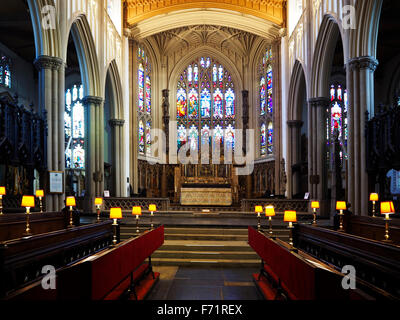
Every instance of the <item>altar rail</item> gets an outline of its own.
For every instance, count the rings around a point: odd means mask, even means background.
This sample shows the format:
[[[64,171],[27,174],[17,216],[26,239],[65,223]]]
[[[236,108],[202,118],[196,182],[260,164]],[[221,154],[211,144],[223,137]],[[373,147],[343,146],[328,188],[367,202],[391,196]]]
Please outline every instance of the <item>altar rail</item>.
[[[111,198],[104,198],[104,210],[109,210],[113,207],[119,207],[123,210],[132,210],[132,206],[140,206],[144,210],[148,210],[149,204],[154,204],[157,206],[157,210],[167,211],[169,208],[170,202],[169,198],[119,198],[113,197]]]
[[[301,200],[279,199],[242,199],[241,202],[241,210],[244,212],[254,212],[255,206],[258,205],[266,206],[272,204],[277,212],[283,212],[286,210],[293,210],[300,213],[308,213],[309,201],[307,200]]]

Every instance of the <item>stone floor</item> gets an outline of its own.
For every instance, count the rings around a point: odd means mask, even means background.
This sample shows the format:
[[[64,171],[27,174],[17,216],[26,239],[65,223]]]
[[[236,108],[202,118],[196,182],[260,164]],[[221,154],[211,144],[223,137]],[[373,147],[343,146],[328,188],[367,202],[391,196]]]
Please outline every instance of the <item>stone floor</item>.
[[[252,279],[252,273],[258,272],[258,268],[204,268],[161,266],[155,266],[154,271],[160,272],[160,279],[147,298],[147,300],[264,300],[256,287]]]

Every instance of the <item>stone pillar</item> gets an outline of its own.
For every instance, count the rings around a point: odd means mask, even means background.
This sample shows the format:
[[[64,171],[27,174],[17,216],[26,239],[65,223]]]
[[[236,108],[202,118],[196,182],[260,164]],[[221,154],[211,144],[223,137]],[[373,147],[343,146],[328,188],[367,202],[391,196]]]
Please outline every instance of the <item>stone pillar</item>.
[[[300,120],[289,120],[287,122],[289,129],[289,147],[288,154],[289,158],[288,169],[289,182],[288,184],[289,188],[288,193],[288,197],[292,198],[294,194],[298,193],[298,186],[300,179],[300,173],[296,172],[293,176],[292,170],[292,166],[299,163],[301,159],[301,128],[304,123]]]
[[[318,97],[309,99],[310,111],[312,115],[311,117],[312,123],[311,125],[312,131],[310,131],[310,139],[312,139],[312,149],[310,149],[312,166],[313,170],[310,180],[312,187],[311,198],[321,201],[321,213],[329,216],[329,204],[326,203],[327,189],[326,155],[326,138],[325,134],[326,128],[326,111],[329,106],[329,99],[324,97]]]
[[[59,82],[60,77],[64,75],[64,65],[63,60],[57,57],[45,56],[40,56],[33,62],[39,73],[39,112],[46,110],[47,114],[48,133],[47,142],[47,171],[64,171],[64,141],[59,145],[64,136],[64,91],[61,95],[61,90],[64,90],[64,82]],[[46,197],[46,211],[58,211],[62,209],[64,195],[52,195],[48,194]],[[48,190],[48,181],[46,187]],[[62,122],[61,129],[59,128]]]
[[[163,129],[166,137],[165,146],[165,154],[166,158],[164,164],[162,164],[161,185],[161,197],[165,198],[168,196],[167,177],[167,167],[169,160],[169,123],[170,119],[169,112],[169,90],[165,89],[162,92],[163,101],[162,105],[163,117]]]
[[[120,197],[123,195],[125,183],[125,177],[123,173],[124,162],[123,151],[124,147],[123,142],[123,126],[126,120],[118,119],[110,119],[109,123],[112,129],[112,152],[113,174],[113,180],[115,196]]]
[[[86,162],[85,169],[86,181],[85,204],[84,212],[94,212],[94,198],[97,196],[102,196],[104,189],[104,154],[103,150],[104,140],[104,119],[102,118],[103,100],[101,97],[89,96],[83,97],[83,103],[85,107],[85,122],[86,126],[85,130],[86,154]]]
[[[368,215],[368,175],[366,171],[366,149],[365,130],[366,122],[365,113],[368,112],[372,118],[374,114],[374,73],[378,65],[378,61],[373,57],[365,56],[351,59],[347,65],[347,80],[349,104],[348,117],[349,132],[348,141],[348,177],[347,181],[348,195],[348,200],[351,204],[350,211],[357,215]]]
[[[242,93],[242,103],[243,101],[242,110],[242,114],[243,134],[243,138],[242,145],[243,155],[246,155],[247,143],[247,129],[249,129],[249,104],[248,100],[249,92],[248,90],[243,90]],[[246,198],[251,200],[252,196],[252,174],[250,174],[246,176]]]

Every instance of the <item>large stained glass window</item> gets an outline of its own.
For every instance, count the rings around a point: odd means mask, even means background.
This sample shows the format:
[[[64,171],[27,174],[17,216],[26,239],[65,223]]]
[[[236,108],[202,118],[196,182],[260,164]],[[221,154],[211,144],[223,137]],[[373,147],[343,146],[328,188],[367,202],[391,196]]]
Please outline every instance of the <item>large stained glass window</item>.
[[[11,61],[7,56],[0,54],[0,85],[7,88],[11,88]]]
[[[181,74],[177,84],[176,99],[176,116],[178,123],[177,131],[178,147],[178,151],[186,142],[190,144],[190,149],[199,151],[207,145],[207,150],[211,150],[211,144],[219,143],[222,151],[224,147],[223,144],[225,142],[227,148],[233,149],[235,144],[235,131],[236,101],[234,85],[230,74],[223,65],[213,58],[203,56],[193,61]]]
[[[67,169],[85,169],[85,126],[84,107],[82,102],[83,96],[83,85],[75,85],[71,88],[66,90],[66,103],[64,116],[65,132],[65,165]]]
[[[347,120],[348,104],[348,97],[347,90],[343,88],[341,84],[332,84],[330,90],[330,105],[327,110],[326,131],[327,146],[328,144],[328,148],[332,142],[334,138],[335,131],[337,131],[338,136],[341,146],[347,146],[348,132]],[[343,153],[344,152],[340,151],[340,158],[343,159]],[[329,152],[328,150],[328,161],[329,159]]]
[[[139,46],[137,59],[138,63],[137,91],[138,93],[137,107],[138,117],[138,151],[140,155],[147,156],[151,156],[151,129],[152,121],[151,78],[151,66],[147,56],[143,47]]]
[[[260,152],[261,156],[265,156],[273,154],[274,150],[274,131],[273,122],[274,112],[273,89],[273,68],[272,64],[273,58],[272,49],[268,48],[263,56],[260,68],[258,83],[259,83],[259,100],[260,106],[259,110],[260,146]]]

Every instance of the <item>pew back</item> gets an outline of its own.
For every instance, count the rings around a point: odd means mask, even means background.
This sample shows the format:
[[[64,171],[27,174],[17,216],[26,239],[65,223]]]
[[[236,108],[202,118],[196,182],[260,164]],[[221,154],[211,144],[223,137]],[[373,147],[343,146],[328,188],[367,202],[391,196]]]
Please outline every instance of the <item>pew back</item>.
[[[57,281],[57,293],[59,299],[79,299],[100,300],[104,298],[136,269],[156,250],[164,243],[164,225],[153,230],[145,232],[144,234],[118,244],[114,247],[92,256],[84,260],[64,269],[58,274]]]
[[[299,252],[292,252],[286,244],[280,241],[267,237],[250,226],[248,230],[249,240],[249,244],[256,252],[264,262],[266,270],[270,273],[273,272],[272,277],[279,281],[281,286],[291,300],[339,299],[343,299],[346,295],[341,286],[342,275],[328,266],[318,262],[310,256],[304,254]]]

